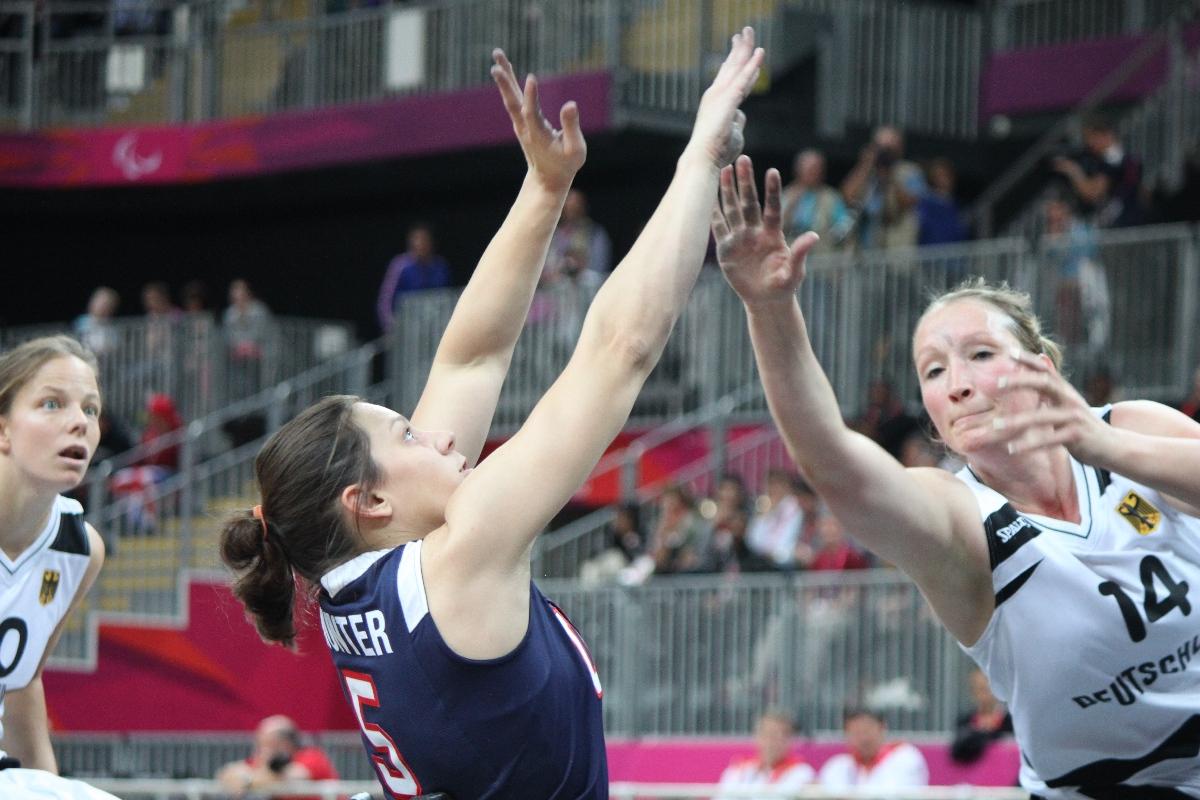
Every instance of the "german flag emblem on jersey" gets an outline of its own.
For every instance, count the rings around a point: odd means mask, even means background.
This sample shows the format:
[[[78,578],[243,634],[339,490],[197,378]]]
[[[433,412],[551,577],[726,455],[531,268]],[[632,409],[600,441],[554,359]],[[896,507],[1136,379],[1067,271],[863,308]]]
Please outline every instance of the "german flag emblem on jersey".
[[[43,578],[39,594],[39,602],[43,605],[49,604],[55,597],[60,581],[60,571],[47,569],[43,574]]]
[[[1140,535],[1147,535],[1153,532],[1158,526],[1161,519],[1161,512],[1135,492],[1130,491],[1121,502],[1117,509],[1123,518],[1130,523]]]

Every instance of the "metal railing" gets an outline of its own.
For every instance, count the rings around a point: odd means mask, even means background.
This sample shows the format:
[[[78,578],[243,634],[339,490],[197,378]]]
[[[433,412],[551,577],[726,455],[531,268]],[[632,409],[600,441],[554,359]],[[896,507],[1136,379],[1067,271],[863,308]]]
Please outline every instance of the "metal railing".
[[[1180,0],[1003,0],[994,4],[992,23],[992,50],[1014,49],[1133,34],[1158,27],[1179,8]]]
[[[814,346],[848,418],[857,415],[871,381],[887,377],[913,411],[919,407],[916,376],[910,365],[909,336],[929,292],[947,289],[965,276],[977,274],[1032,290],[1050,330],[1081,338],[1066,355],[1073,379],[1081,383],[1090,367],[1108,366],[1128,396],[1173,401],[1186,395],[1198,353],[1195,321],[1200,295],[1200,262],[1195,229],[1179,225],[1098,233],[1094,256],[1107,291],[1103,305],[1087,305],[1089,325],[1081,334],[1070,286],[1057,283],[1063,254],[1052,247],[1038,251],[1019,238],[920,249],[814,256],[800,296]],[[339,360],[194,423],[165,443],[181,447],[180,472],[132,497],[111,495],[107,480],[112,464],[89,482],[89,519],[110,542],[112,554],[88,608],[135,614],[176,614],[178,574],[183,567],[217,568],[215,537],[220,517],[231,508],[246,508],[254,498],[253,459],[262,440],[257,438],[232,451],[210,444],[229,420],[257,417],[264,435],[305,406],[327,393],[364,394],[404,410],[413,407],[457,292],[427,292],[405,303],[395,338],[370,344]],[[741,303],[718,275],[708,273],[695,291],[658,369],[651,376],[630,420],[631,426],[652,427],[701,408],[717,414],[715,422],[688,424],[725,425],[741,416],[765,418]],[[556,375],[578,330],[588,296],[556,293],[540,298],[557,301],[524,332],[512,373],[502,393],[493,433],[503,436],[515,430]],[[558,532],[549,539],[571,545],[575,552],[540,550],[543,574],[562,575],[597,547],[603,521],[596,517],[587,533]],[[744,477],[782,456],[778,443],[763,441],[741,456],[732,444],[720,458],[745,460]],[[55,660],[77,664],[91,657],[85,628],[77,624],[66,633]],[[703,493],[721,467],[710,459],[684,474]],[[717,400],[749,387],[751,392],[724,416]],[[384,382],[372,387],[372,374],[384,374]]]
[[[962,699],[969,663],[959,647],[939,625],[914,584],[893,569],[850,572],[720,576],[665,576],[636,587],[581,588],[576,581],[541,580],[542,591],[559,603],[586,636],[605,688],[605,729],[612,735],[736,735],[752,729],[758,714],[773,704],[793,711],[803,731],[814,736],[837,736],[847,704],[862,704],[886,695],[896,700],[884,712],[893,731],[945,733],[952,730]]]
[[[54,733],[53,745],[61,773],[91,781],[92,777],[202,779],[211,778],[223,764],[243,759],[254,749],[253,735],[246,733],[217,733],[191,731],[120,734],[112,733]],[[326,754],[343,780],[366,781],[375,778],[373,767],[363,750],[361,735],[353,731],[336,732],[327,731],[314,734],[311,742]]]
[[[970,703],[965,690],[970,661],[934,617],[914,583],[893,569],[832,573],[664,576],[637,587],[581,588],[576,581],[541,580],[541,589],[564,609],[586,637],[604,685],[605,729],[610,736],[745,735],[765,709],[775,705],[793,711],[804,736],[837,738],[847,705],[870,703],[880,708],[897,735],[949,735],[959,711]],[[61,763],[75,774],[99,773],[197,775],[234,749],[230,740],[200,747],[206,737],[143,737],[135,747],[129,740],[110,739],[109,755],[99,756],[95,747],[59,746]],[[339,752],[356,751],[347,738]],[[200,751],[214,751],[200,763]]]
[[[343,321],[274,316],[264,329],[254,349],[236,349],[228,331],[209,314],[191,314],[168,319],[122,317],[78,331],[67,322],[0,329],[0,351],[39,336],[62,333],[76,336],[97,355],[105,409],[128,428],[140,428],[145,416],[147,398],[156,392],[170,395],[183,419],[190,420],[217,411],[344,353],[354,344],[352,325]]]
[[[520,68],[546,75],[608,70],[617,73],[617,119],[669,126],[689,122],[702,90],[724,54],[729,35],[745,24],[755,24],[776,68],[784,70],[800,49],[818,54],[819,115],[824,134],[839,135],[847,124],[898,124],[913,132],[974,137],[977,125],[976,90],[982,56],[982,22],[979,12],[932,3],[896,3],[883,0],[519,0],[454,0],[338,11],[336,2],[259,0],[232,12],[213,0],[196,0],[180,5],[164,0],[145,0],[137,5],[81,0],[35,3],[0,0],[0,122],[24,128],[107,123],[185,122],[463,89],[488,84],[490,48],[503,44]]]

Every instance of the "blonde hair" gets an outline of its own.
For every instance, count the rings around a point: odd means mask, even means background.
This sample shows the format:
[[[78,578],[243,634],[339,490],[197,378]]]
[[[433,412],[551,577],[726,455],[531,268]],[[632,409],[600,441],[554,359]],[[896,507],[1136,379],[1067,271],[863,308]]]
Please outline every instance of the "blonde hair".
[[[980,276],[966,280],[943,294],[933,297],[918,320],[917,328],[930,313],[957,301],[974,300],[988,304],[1003,313],[1010,323],[1010,328],[1022,349],[1035,354],[1044,354],[1049,357],[1057,370],[1061,371],[1063,364],[1063,349],[1042,332],[1041,322],[1032,310],[1032,301],[1030,295],[1012,288],[1005,282],[990,284]]]
[[[34,339],[21,344],[0,357],[0,414],[8,414],[16,396],[20,391],[46,363],[61,357],[75,357],[87,364],[98,377],[98,366],[95,356],[76,340],[64,335],[56,335]]]

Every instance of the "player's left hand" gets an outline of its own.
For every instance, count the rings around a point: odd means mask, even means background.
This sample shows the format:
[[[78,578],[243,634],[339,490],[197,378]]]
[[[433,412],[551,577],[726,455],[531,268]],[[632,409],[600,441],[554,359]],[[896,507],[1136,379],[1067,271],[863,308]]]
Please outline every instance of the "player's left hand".
[[[1002,394],[1025,390],[1037,392],[1040,402],[1037,409],[993,418],[993,440],[1006,444],[1010,453],[1019,454],[1062,445],[1080,462],[1094,466],[1105,466],[1115,433],[1112,427],[1096,416],[1085,400],[1058,371],[1046,363],[1044,358],[1017,348],[1009,355],[1015,363],[1012,373],[999,379],[997,388]]]
[[[579,109],[573,100],[563,105],[559,114],[561,129],[555,129],[546,119],[541,110],[536,76],[528,75],[522,90],[511,64],[502,50],[498,48],[493,51],[493,65],[490,72],[496,83],[531,172],[549,189],[562,192],[570,187],[574,177],[586,159],[586,144],[580,126]]]

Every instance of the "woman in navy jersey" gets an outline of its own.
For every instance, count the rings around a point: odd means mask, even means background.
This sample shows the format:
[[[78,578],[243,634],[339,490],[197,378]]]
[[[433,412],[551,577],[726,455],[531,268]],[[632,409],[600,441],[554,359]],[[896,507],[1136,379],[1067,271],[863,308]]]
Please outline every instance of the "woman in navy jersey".
[[[422,395],[411,417],[350,397],[329,397],[306,410],[272,437],[255,462],[263,504],[229,521],[222,536],[222,556],[237,574],[235,589],[266,640],[293,642],[293,576],[298,576],[319,595],[321,628],[382,786],[391,798],[445,792],[460,800],[608,797],[599,676],[578,630],[531,582],[530,555],[533,540],[582,483],[626,419],[688,297],[702,264],[719,169],[741,150],[743,117],[739,109],[763,61],[750,29],[744,29],[699,105],[695,126],[666,194],[629,253],[595,296],[569,363],[517,433],[483,462],[476,464],[562,205],[586,151],[574,103],[563,107],[557,132],[542,117],[534,78],[522,88],[502,52],[491,70],[528,163],[528,174],[510,213],[484,254],[448,325]]]
[[[99,440],[100,398],[95,357],[72,338],[57,336],[31,340],[0,356],[0,645],[0,769],[22,766],[57,773],[57,766],[49,736],[42,670],[63,629],[65,619],[86,594],[103,564],[104,546],[97,532],[83,521],[80,504],[62,495],[80,485]]]
[[[780,175],[767,172],[765,204],[760,208],[749,159],[741,159],[735,175],[725,170],[713,226],[721,268],[745,305],[755,354],[773,417],[798,468],[851,533],[915,580],[940,620],[987,674],[996,695],[1008,705],[1022,752],[1021,783],[1040,798],[1199,798],[1200,785],[1200,640],[1193,608],[1200,600],[1200,424],[1165,406],[1141,400],[1092,409],[1060,374],[1060,349],[1042,335],[1027,295],[976,280],[933,300],[915,327],[912,348],[924,405],[940,437],[968,465],[956,475],[934,468],[904,468],[878,446],[845,426],[833,391],[814,356],[796,295],[815,234],[804,234],[789,248],[780,230]]]

